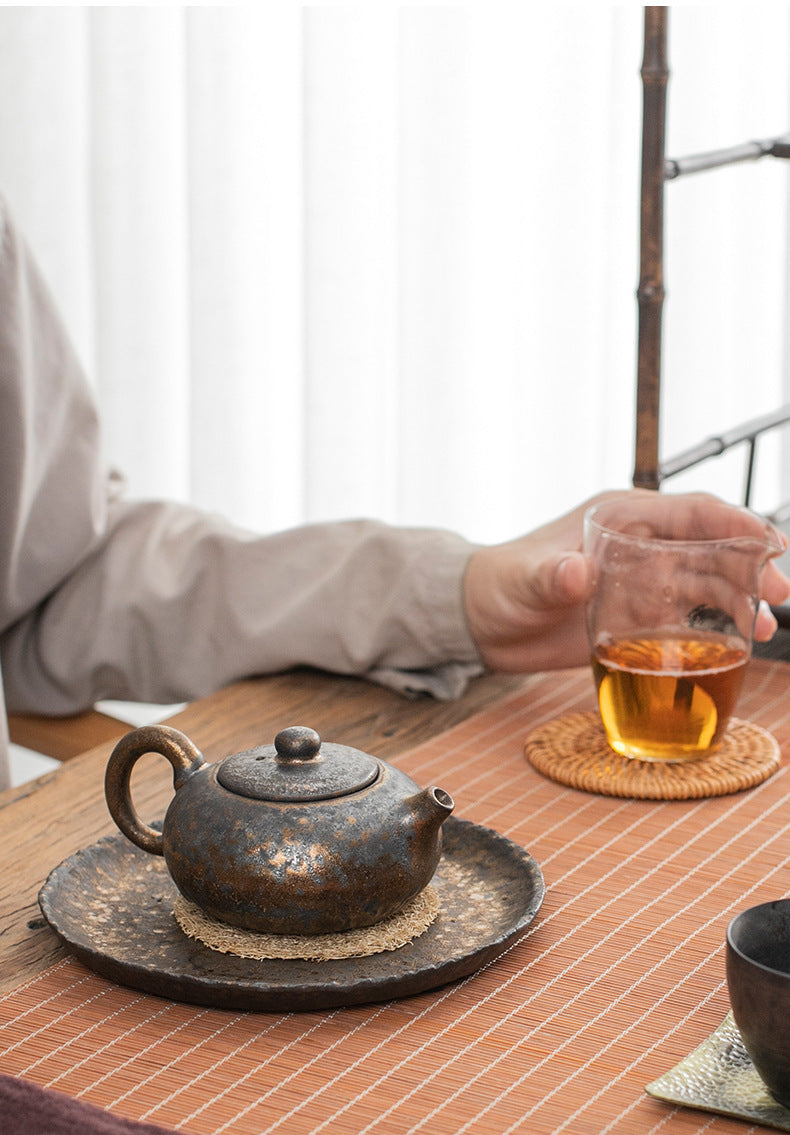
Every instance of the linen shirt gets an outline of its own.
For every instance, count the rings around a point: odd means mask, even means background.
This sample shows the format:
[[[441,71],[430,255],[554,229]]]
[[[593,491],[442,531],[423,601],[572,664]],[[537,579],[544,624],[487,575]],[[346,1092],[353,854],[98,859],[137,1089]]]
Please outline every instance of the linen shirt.
[[[4,203],[0,198],[0,659],[5,706],[0,698],[0,787],[7,778],[7,710],[63,716],[82,711],[102,698],[167,703],[194,699],[236,679],[307,665],[338,673],[364,675],[405,691],[423,690],[444,698],[458,695],[469,676],[483,669],[463,615],[462,576],[474,546],[453,532],[392,527],[373,520],[330,521],[263,536],[181,503],[126,500],[121,477],[104,464],[95,400],[40,274]]]

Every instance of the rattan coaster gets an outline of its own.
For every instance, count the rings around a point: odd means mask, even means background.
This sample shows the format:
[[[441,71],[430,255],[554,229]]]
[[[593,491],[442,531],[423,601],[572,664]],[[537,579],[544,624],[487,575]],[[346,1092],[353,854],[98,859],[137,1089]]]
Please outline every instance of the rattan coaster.
[[[534,731],[525,742],[525,755],[537,770],[560,784],[598,794],[639,799],[682,800],[724,795],[755,786],[773,774],[780,767],[780,749],[774,737],[761,727],[733,718],[720,748],[711,755],[688,763],[652,762],[626,758],[614,752],[607,743],[601,722],[597,712],[571,714],[551,721]]]
[[[212,950],[258,960],[277,960],[298,959],[312,961],[325,961],[367,956],[398,949],[424,933],[437,916],[440,904],[438,892],[430,883],[393,915],[372,926],[343,932],[306,936],[265,934],[239,928],[214,920],[180,894],[175,897],[173,914],[180,928],[188,936],[198,940]]]

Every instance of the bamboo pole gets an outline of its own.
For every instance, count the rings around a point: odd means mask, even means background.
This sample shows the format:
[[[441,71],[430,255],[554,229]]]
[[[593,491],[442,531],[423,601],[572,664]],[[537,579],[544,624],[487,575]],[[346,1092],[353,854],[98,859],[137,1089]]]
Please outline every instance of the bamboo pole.
[[[643,115],[641,181],[640,274],[637,293],[638,319],[637,398],[634,482],[635,487],[657,489],[660,481],[659,454],[659,420],[662,314],[664,298],[663,275],[663,214],[666,95],[668,72],[666,52],[667,34],[667,7],[646,7],[644,13],[644,47],[641,74],[643,89]]]

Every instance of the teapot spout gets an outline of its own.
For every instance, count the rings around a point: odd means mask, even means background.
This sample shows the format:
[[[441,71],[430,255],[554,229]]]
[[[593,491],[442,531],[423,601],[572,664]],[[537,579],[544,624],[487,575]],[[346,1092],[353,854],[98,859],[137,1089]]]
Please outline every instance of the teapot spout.
[[[410,803],[417,817],[431,830],[438,830],[442,823],[453,813],[455,805],[452,797],[444,789],[434,786],[423,790],[412,797]]]

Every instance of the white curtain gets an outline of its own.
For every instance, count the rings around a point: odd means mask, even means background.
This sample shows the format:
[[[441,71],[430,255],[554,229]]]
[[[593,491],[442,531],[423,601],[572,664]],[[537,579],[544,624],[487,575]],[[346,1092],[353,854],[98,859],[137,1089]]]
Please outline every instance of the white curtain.
[[[633,467],[642,25],[640,7],[469,4],[316,6],[272,2],[248,7],[0,7],[0,185],[44,270],[99,396],[108,462],[125,470],[131,494],[185,498],[260,531],[353,514],[454,528],[479,541],[505,539],[544,521],[602,487],[628,485]],[[668,185],[663,450],[667,454],[778,405],[786,398],[787,176],[783,162],[765,160]],[[788,8],[670,8],[669,153],[677,155],[782,133],[788,129]],[[775,439],[760,467],[757,505],[772,507],[787,481]],[[738,498],[741,463],[727,462],[683,480]]]

